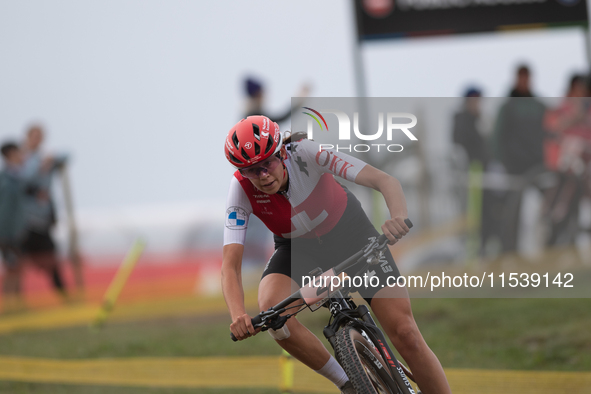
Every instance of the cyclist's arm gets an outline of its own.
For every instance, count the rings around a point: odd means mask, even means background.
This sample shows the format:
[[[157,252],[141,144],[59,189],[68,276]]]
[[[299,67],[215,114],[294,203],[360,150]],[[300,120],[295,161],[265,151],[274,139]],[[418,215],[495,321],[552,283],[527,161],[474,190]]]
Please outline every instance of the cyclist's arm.
[[[222,290],[231,316],[232,322],[230,329],[238,339],[244,339],[248,337],[248,332],[254,333],[250,318],[245,311],[241,272],[242,260],[249,217],[252,212],[251,205],[244,191],[235,177],[231,180],[226,206],[226,213],[224,233],[224,241],[222,261]]]
[[[222,271],[222,291],[231,316],[232,322],[230,329],[237,339],[241,340],[254,335],[255,331],[252,325],[250,316],[246,312],[244,300],[244,293],[242,283],[241,269],[244,247],[242,244],[232,243],[223,246]]]
[[[391,218],[387,220],[381,227],[383,232],[390,240],[390,244],[394,244],[401,237],[408,233],[409,229],[404,220],[408,218],[408,214],[405,197],[400,184],[398,180],[384,172],[370,165],[366,165],[355,178],[355,183],[364,186],[368,187],[380,192],[383,196],[386,202]]]

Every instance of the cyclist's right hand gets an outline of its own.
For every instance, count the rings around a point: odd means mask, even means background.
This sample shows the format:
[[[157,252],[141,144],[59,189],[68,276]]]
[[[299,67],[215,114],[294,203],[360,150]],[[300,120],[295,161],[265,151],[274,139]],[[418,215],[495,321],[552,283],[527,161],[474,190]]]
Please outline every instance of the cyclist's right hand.
[[[237,317],[230,326],[230,330],[237,340],[243,340],[248,338],[257,334],[261,329],[259,328],[255,330],[253,326],[251,321],[251,317],[247,314],[242,315]]]

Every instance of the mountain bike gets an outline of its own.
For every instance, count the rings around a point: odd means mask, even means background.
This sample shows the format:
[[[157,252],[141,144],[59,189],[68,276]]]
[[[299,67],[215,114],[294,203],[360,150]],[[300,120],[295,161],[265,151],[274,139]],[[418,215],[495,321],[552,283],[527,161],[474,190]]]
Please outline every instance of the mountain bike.
[[[345,371],[358,394],[416,394],[409,380],[415,381],[412,373],[396,359],[384,335],[373,320],[368,308],[364,305],[356,306],[349,293],[355,291],[350,285],[352,281],[344,280],[346,271],[361,267],[354,276],[361,276],[370,266],[379,265],[381,255],[389,242],[384,234],[372,239],[364,248],[336,266],[324,272],[318,267],[309,274],[314,279],[281,302],[251,319],[253,327],[265,331],[269,329],[279,330],[284,326],[287,320],[307,308],[313,312],[323,307],[329,308],[331,316],[323,332],[335,352],[335,357]],[[331,282],[333,277],[339,277],[341,285],[332,287],[337,281]],[[412,228],[410,220],[406,218],[407,227]],[[293,313],[281,315],[291,309],[296,309]],[[232,333],[232,340],[237,341]]]

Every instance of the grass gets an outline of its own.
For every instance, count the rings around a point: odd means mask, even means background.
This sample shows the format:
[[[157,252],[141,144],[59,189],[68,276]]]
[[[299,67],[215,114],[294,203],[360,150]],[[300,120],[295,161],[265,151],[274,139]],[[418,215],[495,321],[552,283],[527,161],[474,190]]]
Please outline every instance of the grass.
[[[414,299],[413,312],[423,335],[445,368],[591,371],[591,317],[588,299]],[[209,357],[267,355],[279,355],[279,348],[266,333],[239,343],[232,342],[229,338],[227,314],[209,316],[174,318],[109,324],[101,331],[91,331],[87,326],[38,331],[23,331],[0,336],[0,355],[68,359],[139,357]],[[235,393],[236,389],[214,389],[146,388],[10,382],[0,382],[0,393],[102,393],[129,394],[142,393],[153,394],[198,392],[204,394],[224,394]],[[306,311],[300,315],[303,322],[320,337],[328,316],[326,311],[311,313]],[[276,393],[276,390],[241,390],[241,394]]]
[[[10,334],[0,336],[0,355],[12,355],[62,359],[120,357],[202,357],[225,356],[278,355],[277,347],[268,335],[260,335],[238,344],[231,342],[226,315],[207,318],[174,318],[135,322],[107,324],[102,330],[91,330],[87,327],[77,327],[40,331],[29,331]]]
[[[427,342],[445,367],[541,370],[591,370],[591,318],[588,299],[415,299],[412,304],[415,318]],[[102,330],[93,332],[86,327],[78,327],[39,331],[17,332],[0,336],[0,355],[7,355],[64,359],[118,357],[195,357],[265,355],[277,355],[279,351],[277,346],[266,333],[238,343],[229,340],[228,318],[225,314],[209,317],[177,318],[110,324]],[[327,318],[325,310],[314,313],[303,312],[300,319],[320,337]]]
[[[235,394],[238,392],[241,394],[277,394],[278,390],[268,389],[240,389],[239,391],[235,389],[210,389],[158,388],[134,387],[100,386],[52,384],[20,382],[6,382],[0,381],[0,393],[21,394],[46,393],[59,394],[77,394],[81,393],[88,394],[101,394],[105,393],[114,394],[193,394],[198,392],[200,394]]]
[[[536,370],[571,370],[587,371],[591,369],[591,332],[588,328],[591,323],[591,317],[588,299],[478,299],[432,300],[423,299],[414,302],[414,310],[421,329],[429,344],[446,367]]]

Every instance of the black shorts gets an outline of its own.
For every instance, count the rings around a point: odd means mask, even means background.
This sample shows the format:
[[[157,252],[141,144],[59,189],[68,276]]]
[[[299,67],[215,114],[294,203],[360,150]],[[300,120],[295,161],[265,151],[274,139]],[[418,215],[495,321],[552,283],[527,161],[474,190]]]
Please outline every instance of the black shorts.
[[[318,267],[324,271],[337,265],[360,250],[379,234],[369,220],[356,197],[347,190],[347,207],[343,215],[335,227],[327,234],[318,238],[310,239],[299,238],[288,239],[275,236],[275,251],[266,266],[261,279],[270,274],[275,273],[283,274],[290,277],[300,286],[302,285],[302,276],[309,276],[310,271]],[[376,276],[379,280],[379,286],[356,287],[355,288],[366,301],[371,304],[371,300],[382,287],[386,285],[389,277],[397,278],[400,274],[390,252],[387,248],[379,265],[371,266],[366,273],[368,277]],[[355,275],[359,269],[354,267],[348,275]]]
[[[49,232],[50,231],[41,231],[43,232],[32,231],[28,230],[26,235],[21,247],[24,254],[30,253],[53,252],[56,250],[55,244]]]

